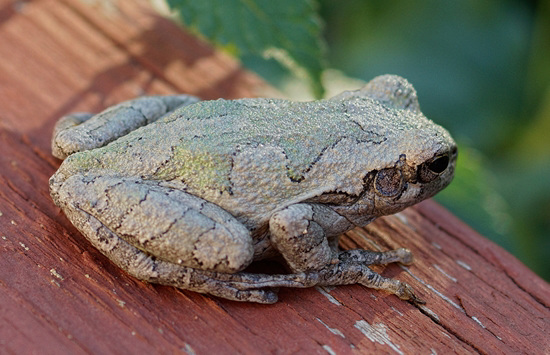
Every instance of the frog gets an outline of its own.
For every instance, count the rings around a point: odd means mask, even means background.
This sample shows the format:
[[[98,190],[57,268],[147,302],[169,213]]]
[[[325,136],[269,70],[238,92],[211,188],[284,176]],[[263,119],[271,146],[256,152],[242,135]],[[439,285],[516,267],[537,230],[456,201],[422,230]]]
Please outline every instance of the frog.
[[[266,98],[201,100],[191,95],[144,96],[115,105],[98,114],[77,113],[64,116],[55,125],[52,141],[52,154],[63,161],[49,181],[50,193],[54,202],[90,243],[115,264],[137,279],[234,300],[269,304],[277,302],[280,288],[328,287],[355,284],[385,291],[417,305],[424,302],[407,282],[385,277],[368,266],[395,263],[411,266],[414,257],[407,247],[378,252],[362,249],[340,250],[339,237],[355,227],[363,227],[379,217],[393,214],[432,196],[451,183],[456,165],[457,147],[449,132],[426,117],[420,110],[416,90],[406,79],[395,75],[383,75],[373,79],[359,90],[347,91],[328,99],[306,101]],[[285,271],[271,272],[251,272],[250,266],[266,258],[281,261]]]

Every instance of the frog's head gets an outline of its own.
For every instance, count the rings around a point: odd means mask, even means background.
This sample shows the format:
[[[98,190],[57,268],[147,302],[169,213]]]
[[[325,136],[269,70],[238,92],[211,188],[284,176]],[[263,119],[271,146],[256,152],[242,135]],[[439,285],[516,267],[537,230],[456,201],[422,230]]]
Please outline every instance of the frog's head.
[[[455,142],[446,130],[425,117],[420,110],[415,90],[407,80],[393,75],[386,75],[375,78],[360,90],[343,94],[343,99],[365,98],[374,99],[384,106],[392,108],[391,114],[379,116],[376,120],[380,135],[386,139],[371,150],[376,157],[377,166],[369,166],[369,172],[365,178],[362,196],[356,202],[355,208],[359,211],[368,209],[372,216],[379,216],[393,214],[434,195],[448,185],[452,180],[456,164],[457,150]]]

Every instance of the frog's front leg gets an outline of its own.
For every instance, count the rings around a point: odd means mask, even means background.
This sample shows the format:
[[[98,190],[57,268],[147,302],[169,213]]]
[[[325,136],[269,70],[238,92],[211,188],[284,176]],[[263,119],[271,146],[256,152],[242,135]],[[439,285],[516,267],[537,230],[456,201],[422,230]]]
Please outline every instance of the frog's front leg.
[[[270,240],[273,246],[280,252],[292,271],[301,272],[320,269],[327,265],[338,261],[338,236],[354,227],[348,220],[323,205],[317,204],[300,203],[289,206],[274,213],[270,219]]]
[[[399,281],[385,278],[371,270],[367,265],[382,265],[394,262],[410,265],[413,260],[412,253],[408,250],[403,248],[382,252],[376,252],[358,249],[339,252],[337,244],[339,235],[355,226],[351,222],[325,205],[303,203],[289,206],[275,213],[270,220],[270,236],[272,244],[282,255],[292,270],[297,273],[302,272],[308,275],[309,285],[315,280],[315,284],[331,286],[358,283],[371,288],[380,289],[395,294],[400,298],[418,303],[424,303],[414,293],[413,289],[407,284]]]
[[[77,113],[62,117],[56,124],[54,128],[52,143],[52,154],[58,158],[63,159],[73,153],[100,147],[140,127],[155,121],[167,114],[182,106],[194,103],[198,101],[196,97],[185,95],[175,96],[147,96],[127,101],[111,107],[96,115],[85,113]]]

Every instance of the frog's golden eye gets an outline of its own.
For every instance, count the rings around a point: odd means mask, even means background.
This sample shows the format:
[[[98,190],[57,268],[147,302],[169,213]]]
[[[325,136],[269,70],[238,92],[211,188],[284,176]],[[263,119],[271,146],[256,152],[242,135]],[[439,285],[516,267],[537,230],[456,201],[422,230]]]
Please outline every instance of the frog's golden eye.
[[[419,167],[418,172],[418,177],[419,181],[426,183],[432,181],[438,177],[442,173],[446,170],[449,164],[449,156],[447,154],[443,155],[437,156],[425,162]]]
[[[375,179],[375,184],[376,192],[381,195],[386,197],[390,197],[395,196],[400,193],[403,183],[403,175],[401,171],[397,169],[391,168],[386,168],[388,169],[383,169],[378,172]]]

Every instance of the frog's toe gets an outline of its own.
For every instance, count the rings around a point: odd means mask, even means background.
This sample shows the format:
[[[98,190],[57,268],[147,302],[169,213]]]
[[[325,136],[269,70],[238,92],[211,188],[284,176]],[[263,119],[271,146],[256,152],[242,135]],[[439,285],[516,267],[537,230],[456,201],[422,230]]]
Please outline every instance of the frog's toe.
[[[405,248],[400,248],[395,250],[399,258],[399,262],[404,265],[412,265],[414,261],[414,259],[413,255],[411,251]]]
[[[72,152],[80,151],[79,142],[75,139],[67,139],[63,138],[63,132],[74,130],[74,128],[89,120],[95,114],[84,112],[77,112],[61,117],[54,126],[53,134],[53,138],[51,142],[52,155],[59,159],[64,159]]]
[[[218,290],[210,290],[208,293],[216,296],[232,300],[244,302],[252,302],[264,304],[272,304],[278,302],[278,296],[275,290],[269,289],[242,290],[230,288],[219,290],[222,292],[218,292]]]
[[[402,282],[400,282],[400,286],[395,293],[400,299],[409,301],[415,304],[425,304],[426,302],[418,297],[416,296],[415,292],[411,286],[406,283]]]

